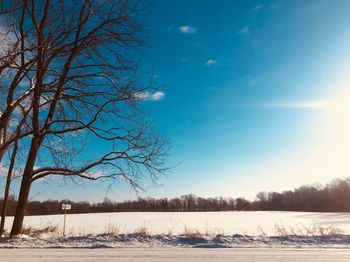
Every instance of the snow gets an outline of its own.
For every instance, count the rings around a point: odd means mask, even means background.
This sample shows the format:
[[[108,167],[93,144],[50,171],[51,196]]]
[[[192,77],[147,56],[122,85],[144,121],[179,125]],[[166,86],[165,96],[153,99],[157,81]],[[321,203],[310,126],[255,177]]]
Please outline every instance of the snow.
[[[319,213],[297,212],[194,212],[190,213],[182,212],[167,213],[157,212],[135,213],[108,213],[67,215],[67,237],[62,237],[63,215],[37,216],[31,216],[25,217],[24,226],[36,229],[43,229],[51,226],[57,228],[57,232],[34,234],[29,236],[23,235],[13,239],[4,238],[0,240],[0,247],[12,248],[16,247],[27,248],[36,247],[45,248],[49,247],[64,248],[102,248],[145,247],[203,247],[207,248],[232,247],[305,247],[350,248],[350,213]],[[7,218],[6,227],[8,231],[13,218]]]

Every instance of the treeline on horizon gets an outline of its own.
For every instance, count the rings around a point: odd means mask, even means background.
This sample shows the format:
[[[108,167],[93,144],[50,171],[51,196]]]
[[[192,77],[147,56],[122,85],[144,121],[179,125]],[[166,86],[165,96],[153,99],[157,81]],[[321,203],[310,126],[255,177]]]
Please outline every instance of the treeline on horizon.
[[[166,198],[155,199],[150,197],[120,202],[116,202],[106,198],[101,203],[90,203],[86,201],[75,202],[68,200],[62,200],[30,201],[27,206],[26,211],[26,215],[37,215],[60,214],[62,213],[61,207],[62,203],[72,203],[72,208],[68,213],[89,213],[112,212],[185,212],[208,211],[294,211],[317,212],[350,212],[350,178],[344,179],[336,179],[325,186],[317,185],[304,185],[292,191],[274,192],[259,192],[254,201],[249,201],[241,197],[236,199],[223,197],[209,198],[198,197],[192,194],[170,199]],[[15,196],[11,196],[9,200],[7,216],[13,216],[17,202]],[[2,205],[2,199],[0,199],[0,208]]]

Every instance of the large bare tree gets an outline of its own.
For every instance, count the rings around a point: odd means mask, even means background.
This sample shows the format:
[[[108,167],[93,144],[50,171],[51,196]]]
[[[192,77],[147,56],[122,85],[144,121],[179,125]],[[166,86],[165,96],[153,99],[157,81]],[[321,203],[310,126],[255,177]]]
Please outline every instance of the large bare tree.
[[[27,118],[30,114],[31,108],[29,100],[31,94],[33,90],[33,82],[28,77],[28,73],[31,69],[34,63],[34,58],[26,59],[33,52],[28,48],[34,48],[24,44],[24,34],[23,27],[24,19],[22,18],[19,25],[12,19],[8,15],[14,12],[14,4],[7,9],[3,9],[5,3],[1,2],[0,11],[0,102],[0,168],[0,177],[2,171],[8,171],[3,174],[7,175],[4,193],[3,203],[1,213],[0,236],[3,234],[7,207],[7,201],[9,194],[11,181],[13,174],[15,161],[18,149],[19,138],[23,138],[31,134],[30,127],[26,122]],[[8,166],[6,170],[3,158],[6,152],[9,151],[13,146],[11,155],[7,161]]]
[[[12,75],[12,81],[19,75],[12,88],[7,84],[6,96],[11,98],[11,90],[15,89],[18,93],[2,112],[0,130],[5,130],[11,118],[16,116],[15,109],[21,108],[19,115],[28,120],[29,126],[21,125],[21,130],[1,145],[8,145],[21,139],[28,145],[28,149],[11,235],[21,234],[26,205],[32,183],[51,175],[89,179],[94,180],[102,178],[121,179],[126,181],[135,189],[140,187],[142,177],[147,174],[153,180],[165,170],[163,161],[168,149],[166,141],[151,129],[137,104],[144,100],[149,89],[153,86],[152,82],[146,83],[144,78],[138,74],[137,67],[145,36],[143,30],[144,6],[138,1],[108,0],[78,0],[74,1],[52,0],[18,0],[3,4],[2,14],[8,19],[13,19],[14,28],[12,49],[19,50],[19,55],[10,62],[4,64],[4,73]],[[17,68],[13,69],[11,64],[16,64]],[[11,83],[7,79],[4,84]]]

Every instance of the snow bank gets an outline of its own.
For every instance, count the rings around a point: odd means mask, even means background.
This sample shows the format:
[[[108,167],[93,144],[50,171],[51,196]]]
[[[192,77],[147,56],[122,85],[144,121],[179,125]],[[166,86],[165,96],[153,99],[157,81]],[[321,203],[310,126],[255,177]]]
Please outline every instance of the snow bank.
[[[350,235],[318,236],[282,236],[260,237],[241,235],[218,235],[191,237],[184,235],[175,236],[173,235],[150,235],[148,236],[136,234],[121,234],[116,236],[104,235],[77,237],[71,237],[43,236],[39,238],[35,238],[26,236],[21,236],[13,239],[5,238],[0,239],[0,248],[122,248],[135,247],[140,248],[153,247],[157,248],[164,247],[181,247],[204,248],[267,248],[265,247],[274,248],[350,248]]]

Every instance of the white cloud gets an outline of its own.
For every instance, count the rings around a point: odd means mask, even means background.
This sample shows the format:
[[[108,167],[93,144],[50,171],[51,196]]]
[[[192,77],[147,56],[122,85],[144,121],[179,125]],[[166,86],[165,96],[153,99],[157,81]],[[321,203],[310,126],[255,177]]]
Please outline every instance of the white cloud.
[[[134,98],[140,100],[149,100],[156,101],[160,100],[164,98],[165,94],[164,92],[158,91],[154,93],[151,93],[147,91],[143,92],[138,92],[134,94]]]
[[[260,4],[257,5],[252,8],[252,11],[259,11],[262,7],[262,5]]]
[[[166,94],[160,91],[156,92],[155,93],[151,95],[151,100],[161,100],[165,95]]]
[[[197,28],[187,25],[184,25],[179,27],[179,31],[184,34],[192,34],[196,33],[197,29]]]
[[[246,26],[237,31],[238,34],[243,35],[247,35],[251,32],[250,31],[248,26]]]
[[[216,65],[217,64],[217,60],[213,59],[209,59],[205,64],[208,66]]]

